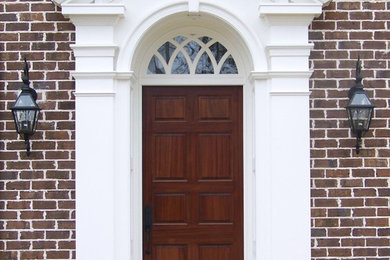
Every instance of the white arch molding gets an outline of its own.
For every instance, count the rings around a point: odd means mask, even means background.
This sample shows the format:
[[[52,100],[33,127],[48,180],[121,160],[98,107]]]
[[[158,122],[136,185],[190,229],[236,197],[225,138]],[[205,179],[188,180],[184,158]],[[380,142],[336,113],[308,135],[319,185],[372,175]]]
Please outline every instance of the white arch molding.
[[[244,260],[310,259],[310,235],[309,128],[308,79],[311,73],[308,67],[308,58],[312,45],[307,42],[308,26],[314,16],[321,13],[322,2],[308,0],[304,3],[249,0],[242,2],[234,0],[145,1],[109,1],[97,0],[90,4],[80,0],[57,1],[61,4],[63,14],[71,18],[76,27],[76,43],[72,46],[76,59],[76,70],[73,74],[76,81],[76,204],[77,259],[89,259],[142,260],[142,131],[141,90],[144,85],[243,85],[244,95]],[[230,50],[236,62],[240,74],[232,75],[149,75],[145,73],[152,53],[169,38],[186,33],[192,33],[214,37]],[[90,131],[91,126],[98,126],[92,135]],[[290,126],[289,135],[285,133],[286,125]]]
[[[255,223],[254,209],[256,208],[255,200],[256,194],[253,186],[255,179],[252,160],[254,156],[253,118],[254,104],[252,83],[247,79],[252,67],[251,60],[246,47],[242,46],[240,41],[233,41],[239,36],[228,34],[224,35],[210,26],[206,27],[207,24],[217,25],[225,31],[233,31],[228,25],[217,19],[204,14],[207,18],[200,17],[192,18],[185,14],[177,14],[159,22],[149,30],[139,42],[132,62],[135,76],[132,86],[131,96],[132,100],[131,110],[133,113],[131,123],[133,147],[142,147],[142,115],[141,110],[142,86],[149,85],[171,86],[216,85],[243,85],[244,109],[244,155],[244,202],[246,206],[244,210],[244,241],[249,241],[244,247],[245,259],[251,259],[255,250],[253,241],[255,236],[253,227]],[[188,75],[151,75],[146,73],[150,59],[157,49],[168,40],[179,35],[185,35],[189,33],[208,36],[220,42],[230,51],[236,62],[239,74],[218,75],[214,74]],[[142,193],[140,189],[142,185],[142,174],[132,174],[131,200],[132,206],[131,212],[142,212]],[[136,228],[131,239],[134,246],[133,255],[134,259],[142,259],[142,229],[137,228],[141,226],[141,214],[132,215],[132,226]],[[142,173],[142,159],[138,148],[132,151],[134,166],[134,172]]]

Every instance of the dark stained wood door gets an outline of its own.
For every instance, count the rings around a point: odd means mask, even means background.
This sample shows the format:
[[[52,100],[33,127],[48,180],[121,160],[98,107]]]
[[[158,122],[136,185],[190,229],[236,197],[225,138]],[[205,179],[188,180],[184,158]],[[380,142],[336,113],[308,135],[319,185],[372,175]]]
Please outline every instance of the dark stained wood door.
[[[143,206],[151,208],[151,218],[152,226],[149,233],[145,229],[147,215],[144,210],[144,260],[243,260],[243,186],[242,87],[143,87]]]

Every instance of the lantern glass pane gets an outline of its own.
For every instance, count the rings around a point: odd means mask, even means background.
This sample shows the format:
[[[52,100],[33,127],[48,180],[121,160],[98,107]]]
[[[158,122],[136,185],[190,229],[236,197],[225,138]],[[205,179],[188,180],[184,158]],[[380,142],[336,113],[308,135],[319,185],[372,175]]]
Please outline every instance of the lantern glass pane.
[[[372,105],[372,104],[367,95],[363,92],[364,93],[355,93],[355,94],[352,98],[350,105],[355,106],[359,105],[362,106],[368,106]]]
[[[35,132],[37,123],[38,113],[39,115],[39,110],[15,110],[14,113],[16,121],[16,125],[18,133],[23,134],[31,134]]]
[[[369,129],[370,119],[371,121],[372,108],[350,108],[350,117],[353,129],[356,131],[366,131]]]
[[[35,108],[36,106],[36,105],[31,95],[27,93],[21,93],[16,102],[14,106],[15,107],[31,107]]]

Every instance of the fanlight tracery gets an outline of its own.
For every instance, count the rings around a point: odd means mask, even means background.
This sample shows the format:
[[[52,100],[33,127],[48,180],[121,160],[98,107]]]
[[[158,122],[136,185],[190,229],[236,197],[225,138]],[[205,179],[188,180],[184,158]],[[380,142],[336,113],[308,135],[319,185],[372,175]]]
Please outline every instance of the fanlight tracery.
[[[147,74],[238,74],[238,70],[234,59],[228,49],[216,40],[206,36],[198,36],[192,35],[190,36],[177,36],[161,45],[153,55],[148,65]]]

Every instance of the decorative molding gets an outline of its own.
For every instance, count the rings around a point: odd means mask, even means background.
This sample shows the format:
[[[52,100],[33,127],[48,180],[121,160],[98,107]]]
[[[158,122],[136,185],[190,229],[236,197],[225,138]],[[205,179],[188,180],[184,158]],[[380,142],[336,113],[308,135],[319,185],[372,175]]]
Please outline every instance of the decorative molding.
[[[221,74],[217,76],[213,74],[200,74],[192,75],[184,74],[186,75],[181,74],[173,75],[162,75],[164,76],[154,74],[156,75],[147,75],[141,78],[142,80],[142,85],[160,85],[169,86],[176,85],[174,86],[183,85],[206,86],[228,85],[232,86],[245,84],[245,79],[242,75],[234,74]]]
[[[310,78],[313,72],[312,70],[308,71],[252,71],[249,75],[249,80],[251,81],[260,80],[264,80],[274,78]]]
[[[76,79],[109,79],[128,80],[132,80],[132,82],[135,78],[134,72],[131,71],[127,72],[114,72],[116,71],[108,72],[79,72],[75,71],[70,74]]]
[[[61,6],[63,4],[74,4],[87,3],[91,4],[106,3],[110,3],[115,1],[113,0],[52,0],[53,3],[59,6]]]
[[[322,12],[322,4],[318,2],[319,3],[271,3],[267,2],[267,3],[262,2],[259,6],[259,13],[260,17],[269,16],[278,16],[280,15],[284,16],[288,16],[295,15],[293,16],[312,15],[320,15]]]
[[[75,57],[114,57],[116,52],[118,48],[118,46],[112,45],[87,45],[73,44],[69,46],[73,49]]]
[[[283,57],[291,57],[304,56],[308,56],[310,55],[310,51],[313,49],[314,45],[313,43],[308,43],[310,44],[294,45],[266,45],[265,49],[268,55],[272,57],[278,57],[276,56]]]
[[[188,12],[191,14],[195,14],[196,16],[199,12],[199,0],[188,0]]]
[[[310,96],[311,92],[312,91],[273,91],[269,92],[270,96]]]
[[[126,7],[122,4],[74,4],[65,2],[65,3],[61,5],[63,9],[62,12],[65,16],[67,14],[70,15],[116,15],[123,16],[125,8]]]
[[[67,2],[69,2],[69,0],[52,0],[52,1],[55,5],[60,6],[64,3]]]
[[[111,92],[74,92],[74,96],[77,97],[114,97],[115,95],[115,93]]]
[[[77,26],[83,25],[96,26],[114,26],[118,21],[118,20],[124,16],[125,8],[124,4],[90,4],[70,3],[66,1],[61,4],[62,9],[62,13],[65,17],[70,18],[73,23]]]

